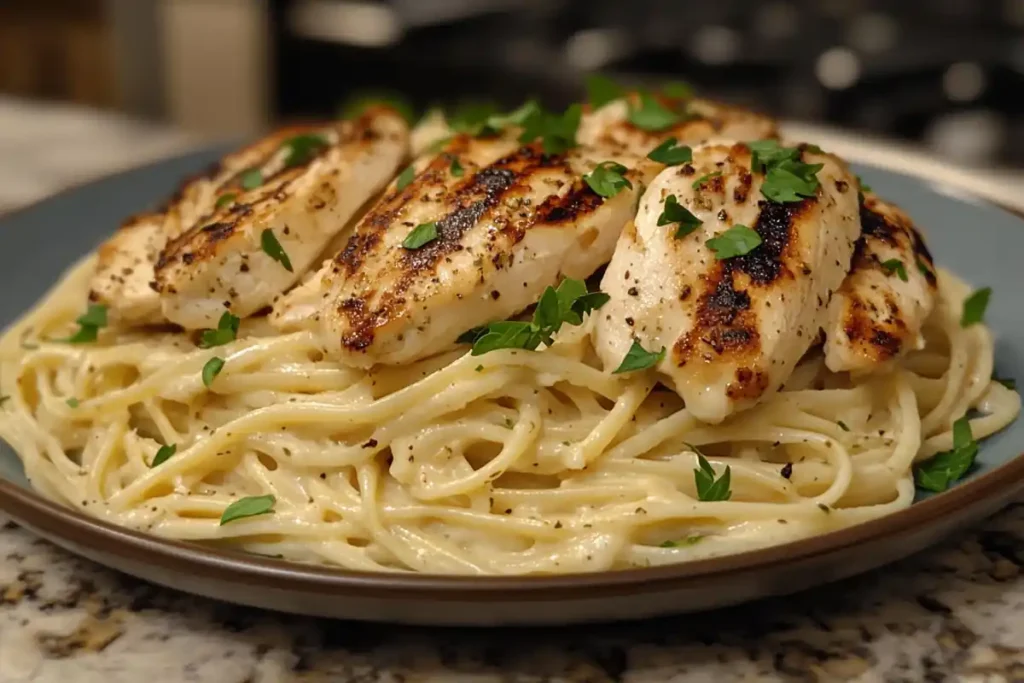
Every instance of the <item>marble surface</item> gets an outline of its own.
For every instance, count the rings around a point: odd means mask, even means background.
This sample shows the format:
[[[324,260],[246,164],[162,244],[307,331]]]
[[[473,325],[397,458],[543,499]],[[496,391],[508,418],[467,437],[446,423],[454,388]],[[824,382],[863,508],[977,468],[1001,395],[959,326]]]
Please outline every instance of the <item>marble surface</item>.
[[[630,682],[724,683],[728,682],[919,681],[1024,682],[1024,501],[941,547],[879,571],[809,592],[702,615],[610,626],[502,631],[424,629],[345,623],[272,614],[188,596],[137,581],[76,558],[0,518],[0,681],[139,683],[143,681],[194,681],[200,683],[383,683]],[[188,136],[91,112],[0,98],[0,212],[31,202],[68,184],[185,149],[194,143]]]

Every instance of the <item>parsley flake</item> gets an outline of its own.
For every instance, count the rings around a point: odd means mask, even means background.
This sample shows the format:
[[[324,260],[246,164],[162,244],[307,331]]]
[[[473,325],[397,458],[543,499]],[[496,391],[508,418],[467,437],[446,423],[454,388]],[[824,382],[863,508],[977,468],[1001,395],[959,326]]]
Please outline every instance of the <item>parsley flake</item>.
[[[674,223],[678,224],[674,237],[679,240],[695,231],[703,222],[682,205],[678,201],[676,195],[668,195],[665,202],[663,210],[657,221],[658,226],[668,225]]]
[[[271,229],[267,228],[261,234],[261,247],[264,252],[274,260],[278,262],[289,272],[294,272],[289,258],[287,254]]]
[[[411,124],[416,118],[415,108],[406,99],[397,93],[389,92],[361,92],[349,97],[340,108],[341,118],[350,119],[356,118],[371,107],[380,106],[386,106],[394,110]]]
[[[947,490],[951,484],[963,477],[974,464],[978,451],[978,443],[974,439],[968,418],[964,416],[953,423],[953,450],[938,453],[915,468],[915,482],[919,488],[930,491],[939,492]]]
[[[71,397],[66,400],[67,405],[72,408],[78,408],[80,404],[79,398]]]
[[[200,337],[200,348],[210,348],[227,344],[236,339],[240,323],[240,318],[234,315],[229,312],[225,311],[219,320],[217,329],[211,330],[203,330]]]
[[[209,359],[202,369],[201,375],[203,384],[208,388],[211,387],[214,380],[224,367],[225,363],[224,359],[218,357],[214,357]]]
[[[670,166],[678,165],[692,161],[692,150],[689,146],[683,145],[678,145],[676,138],[670,137],[648,153],[647,157],[652,160]]]
[[[601,74],[590,74],[585,78],[585,83],[588,100],[593,109],[597,109],[615,100],[620,99],[626,95],[625,89],[613,80]]]
[[[639,104],[630,103],[628,118],[629,123],[642,130],[653,132],[658,132],[666,130],[683,120],[683,116],[662,104],[653,94],[645,91],[638,92]]]
[[[77,318],[76,322],[79,326],[79,330],[69,337],[58,341],[75,344],[82,343],[89,343],[97,340],[99,329],[106,327],[108,323],[107,314],[107,306],[100,304],[89,304],[85,313]]]
[[[788,160],[772,166],[768,170],[761,188],[761,192],[768,200],[779,203],[801,202],[805,197],[814,197],[820,185],[816,175],[823,167],[823,164],[808,164],[793,160]]]
[[[960,323],[963,328],[982,322],[992,291],[990,287],[986,287],[975,291],[964,300]]]
[[[640,370],[644,370],[653,367],[659,363],[664,359],[667,350],[663,347],[657,352],[650,352],[644,349],[638,340],[634,339],[630,348],[620,364],[611,374],[620,374]]]
[[[220,519],[220,525],[239,519],[271,513],[276,502],[275,495],[264,495],[262,496],[251,496],[242,498],[230,504],[224,511]]]
[[[706,241],[707,246],[715,253],[717,260],[721,260],[746,255],[759,246],[762,241],[760,236],[757,232],[746,226],[737,223],[718,236]]]
[[[403,190],[415,179],[415,170],[413,166],[409,165],[398,175],[396,183],[396,188],[399,192]]]
[[[592,172],[583,176],[584,181],[594,192],[603,197],[608,198],[614,197],[624,188],[632,189],[633,185],[625,176],[628,170],[626,167],[613,161],[605,161],[597,165]]]
[[[872,192],[872,188],[868,184],[863,181],[859,175],[856,176],[861,192]]]
[[[317,155],[329,146],[328,139],[323,135],[314,133],[297,135],[285,141],[282,147],[287,150],[283,165],[287,169],[307,164]]]
[[[529,143],[541,139],[543,152],[548,155],[562,154],[577,145],[576,137],[582,114],[582,109],[579,104],[573,104],[561,115],[551,113],[537,107],[528,113],[523,119],[521,123],[523,130],[518,140],[523,143]]]
[[[241,174],[240,181],[241,187],[245,190],[252,190],[257,188],[263,184],[264,178],[261,170],[257,168],[251,168],[246,170]]]
[[[770,167],[786,161],[799,159],[799,149],[795,147],[784,147],[776,140],[769,139],[746,142],[747,146],[751,151],[751,170],[755,172],[765,172]]]
[[[722,171],[713,171],[715,172],[708,173],[700,177],[692,183],[692,189],[700,189],[703,184],[713,178],[722,176]]]
[[[693,534],[681,540],[668,540],[662,543],[659,547],[666,548],[670,548],[690,546],[697,544],[705,538],[703,535],[697,534]]]
[[[418,249],[438,238],[437,222],[430,222],[417,225],[406,237],[401,244],[405,249],[412,250]]]
[[[542,343],[550,345],[563,324],[580,325],[586,315],[603,306],[611,298],[603,292],[588,292],[584,282],[566,277],[559,285],[557,289],[550,286],[546,288],[537,304],[531,321],[500,321],[469,330],[456,340],[460,343],[473,343],[472,355],[476,356],[499,349],[512,348],[534,350]]]
[[[464,169],[460,163],[458,158],[453,156],[450,163],[450,172],[452,176],[458,178],[463,177],[464,173]]]
[[[149,467],[154,468],[162,464],[175,454],[177,448],[176,444],[171,444],[167,445],[161,446],[155,455]]]
[[[901,260],[895,258],[884,261],[880,264],[890,275],[895,272],[903,282],[908,282],[908,277],[907,272],[903,263]]]
[[[219,209],[224,207],[234,202],[237,195],[234,193],[226,193],[218,198],[215,204],[215,209]]]
[[[702,454],[697,452],[699,467],[694,472],[695,483],[699,501],[707,502],[726,501],[731,498],[730,484],[731,480],[731,468],[727,465],[723,474],[717,480],[715,476],[716,472],[712,466]]]
[[[662,85],[660,89],[663,94],[674,99],[689,99],[693,97],[693,88],[690,84],[683,81],[671,81]]]

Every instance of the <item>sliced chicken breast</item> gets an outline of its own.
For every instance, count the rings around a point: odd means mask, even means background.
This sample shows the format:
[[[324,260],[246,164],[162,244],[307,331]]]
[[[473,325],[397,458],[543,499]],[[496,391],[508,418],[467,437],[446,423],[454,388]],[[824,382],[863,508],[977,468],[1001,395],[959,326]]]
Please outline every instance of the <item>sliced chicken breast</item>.
[[[751,172],[751,153],[746,144],[707,144],[694,149],[692,164],[664,169],[643,194],[635,221],[626,226],[600,286],[612,298],[598,314],[593,331],[596,349],[607,369],[617,369],[635,340],[648,352],[667,351],[655,369],[682,396],[688,409],[700,420],[716,423],[736,411],[752,405],[781,386],[817,336],[824,322],[828,301],[845,277],[859,232],[856,179],[838,158],[804,148],[800,153],[803,163],[822,164],[815,196],[791,203],[770,202],[761,194],[765,179],[761,172]],[[712,247],[725,247],[708,239],[741,233],[740,225],[755,230],[761,243],[744,255],[720,259]],[[669,202],[680,204],[702,222],[687,235],[679,223],[657,225]]]
[[[860,207],[861,234],[855,246],[851,269],[829,306],[825,355],[826,366],[833,371],[873,372],[888,369],[901,354],[923,346],[921,330],[935,303],[937,284],[933,261],[924,241],[909,217],[898,207],[868,193]]]
[[[165,318],[190,329],[214,327],[226,309],[243,318],[266,307],[302,275],[363,205],[386,185],[408,154],[409,132],[404,118],[392,109],[381,106],[369,108],[354,120],[321,125],[299,126],[281,130],[249,148],[248,166],[220,187],[214,211],[169,242],[156,263],[156,281]]]
[[[475,139],[459,134],[436,156],[419,161],[416,177],[401,190],[394,189],[360,221],[344,250],[338,254],[324,274],[327,297],[320,319],[329,347],[346,365],[404,364],[451,347],[460,334],[473,327],[512,316],[536,302],[543,290],[565,277],[584,278],[608,260],[622,226],[632,217],[639,191],[659,166],[641,159],[577,147],[564,155],[544,155],[538,142],[522,146],[511,137]],[[581,177],[603,161],[615,161],[629,167],[625,177],[633,184],[607,200],[588,187]],[[428,224],[436,237],[417,247],[402,246],[405,240]]]
[[[245,151],[226,157],[219,163],[184,181],[159,210],[130,218],[105,242],[99,247],[96,271],[90,284],[90,300],[107,306],[111,318],[126,324],[143,324],[164,322],[156,289],[154,266],[167,242],[181,234],[199,218],[212,210],[216,201],[218,187],[246,168]]]
[[[630,107],[639,105],[639,93],[630,93],[627,97],[612,101],[597,109],[585,112],[580,125],[578,139],[582,144],[620,149],[642,156],[671,136],[680,144],[694,145],[713,140],[741,141],[746,140],[773,139],[778,137],[777,125],[773,119],[745,109],[698,98],[682,99],[660,94],[654,96],[658,102],[672,111],[681,112],[679,121],[656,131],[643,129],[629,121]]]

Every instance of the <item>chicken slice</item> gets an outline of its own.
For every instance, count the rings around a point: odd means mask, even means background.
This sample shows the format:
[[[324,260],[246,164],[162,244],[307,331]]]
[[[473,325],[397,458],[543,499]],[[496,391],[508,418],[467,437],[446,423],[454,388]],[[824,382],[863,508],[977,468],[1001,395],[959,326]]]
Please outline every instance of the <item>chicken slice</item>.
[[[832,371],[870,372],[888,369],[899,355],[923,345],[921,330],[934,305],[937,285],[932,258],[921,236],[908,216],[898,207],[868,193],[860,207],[861,234],[856,244],[850,271],[829,305],[825,350],[825,365]]]
[[[819,333],[830,297],[844,280],[859,231],[856,180],[839,158],[803,147],[800,156],[808,164],[824,164],[816,174],[820,185],[814,197],[791,203],[773,203],[762,197],[763,173],[751,173],[751,153],[745,143],[704,145],[693,150],[693,163],[663,170],[643,194],[635,221],[626,226],[603,278],[601,289],[612,297],[595,320],[594,337],[596,350],[608,371],[619,366],[635,339],[648,351],[667,350],[656,371],[681,395],[692,414],[702,421],[716,423],[780,388]],[[762,243],[747,254],[719,260],[707,241],[738,225],[749,226],[759,234]],[[676,238],[680,224],[657,225],[670,194],[702,222],[692,233]]]
[[[409,132],[405,120],[394,110],[381,106],[367,109],[357,119],[322,125],[298,126],[279,131],[251,147],[248,167],[223,186],[215,210],[166,245],[156,265],[156,279],[165,318],[190,329],[213,327],[226,309],[243,318],[269,305],[276,296],[294,284],[363,205],[390,181],[408,152]]]
[[[544,155],[538,142],[522,146],[512,138],[475,139],[459,134],[438,155],[419,160],[415,179],[400,191],[395,188],[360,221],[344,250],[336,256],[324,275],[326,298],[320,321],[331,351],[349,366],[408,363],[451,347],[460,334],[475,326],[509,317],[534,303],[546,287],[557,284],[562,277],[585,278],[609,259],[622,226],[632,217],[641,187],[660,167],[646,160],[578,147],[563,155]],[[632,185],[606,200],[587,186],[581,177],[603,161],[615,161],[629,168],[625,175]],[[434,223],[438,237],[418,248],[404,248],[403,242],[420,224]]]
[[[673,137],[681,144],[693,145],[712,140],[747,140],[774,139],[778,137],[776,122],[771,118],[742,108],[698,98],[686,99],[659,94],[655,96],[658,102],[674,111],[686,111],[680,121],[659,131],[644,130],[629,121],[630,106],[639,104],[639,93],[630,93],[627,97],[614,100],[597,109],[584,113],[577,137],[581,144],[625,149],[637,155],[643,156],[666,139]]]
[[[183,181],[176,192],[157,211],[138,215],[127,219],[114,234],[99,247],[96,271],[90,283],[90,300],[107,306],[110,317],[126,324],[160,323],[164,321],[156,288],[154,266],[168,241],[178,236],[196,220],[213,209],[218,187],[245,168],[245,154],[241,153],[225,157],[221,162]]]

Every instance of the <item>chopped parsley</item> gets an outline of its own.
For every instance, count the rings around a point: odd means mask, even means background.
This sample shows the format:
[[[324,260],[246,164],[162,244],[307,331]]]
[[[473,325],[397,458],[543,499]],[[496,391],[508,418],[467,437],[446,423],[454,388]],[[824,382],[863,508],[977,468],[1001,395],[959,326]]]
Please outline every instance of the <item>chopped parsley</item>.
[[[953,450],[941,452],[916,466],[914,473],[917,487],[928,491],[939,492],[947,490],[951,484],[963,477],[974,464],[978,451],[978,443],[974,440],[969,421],[965,415],[953,423]]]
[[[751,151],[751,171],[765,173],[765,179],[761,189],[762,194],[771,201],[778,203],[800,202],[803,198],[814,196],[820,185],[816,174],[823,168],[823,164],[806,164],[800,160],[800,149],[796,147],[784,147],[774,140],[759,140],[746,143]]]
[[[584,282],[566,277],[557,288],[547,287],[538,302],[531,321],[500,321],[469,330],[458,338],[458,343],[473,343],[472,355],[477,356],[495,350],[510,348],[534,350],[542,343],[550,345],[554,336],[565,323],[577,326],[581,324],[585,315],[602,307],[611,298],[603,292],[588,292]]]
[[[659,352],[650,352],[644,349],[638,340],[634,339],[630,348],[620,364],[611,374],[619,374],[647,369],[655,366],[664,359],[666,352],[665,346]]]
[[[675,195],[668,195],[665,202],[663,210],[657,221],[657,226],[671,225],[673,222],[678,224],[674,237],[679,240],[695,231],[703,222],[682,205],[678,201]]]
[[[688,83],[681,81],[669,81],[661,86],[661,92],[667,96],[676,99],[689,99],[693,97],[693,87]]]
[[[585,83],[587,98],[593,109],[597,109],[613,101],[621,98],[626,95],[625,89],[613,80],[601,74],[591,74],[586,77]]]
[[[990,287],[986,287],[975,291],[964,300],[960,323],[963,328],[982,322],[992,291]]]
[[[406,99],[397,93],[387,92],[365,92],[357,93],[346,100],[340,110],[342,118],[350,119],[358,117],[367,109],[374,106],[386,106],[391,108],[401,115],[407,122],[412,123],[416,117],[415,109]]]
[[[539,107],[532,109],[521,121],[523,131],[519,138],[521,143],[530,143],[539,138],[542,142],[543,152],[548,155],[562,154],[577,145],[576,137],[582,114],[582,109],[579,104],[573,104],[560,115],[545,111]]]
[[[463,177],[464,173],[464,169],[460,162],[458,158],[453,156],[451,159],[449,169],[452,176],[458,178]]]
[[[788,203],[801,201],[806,197],[814,197],[820,185],[816,175],[823,167],[823,164],[807,164],[800,161],[787,160],[769,168],[761,188],[762,194],[771,201],[778,203]]]
[[[203,330],[200,336],[200,342],[199,346],[202,348],[210,348],[227,344],[236,339],[240,323],[240,318],[234,315],[229,312],[225,311],[222,315],[218,323],[217,329],[211,330]]]
[[[234,202],[237,195],[234,193],[226,193],[218,198],[215,204],[215,208],[218,209],[222,208]]]
[[[79,330],[69,337],[58,341],[75,344],[82,343],[88,343],[96,341],[99,329],[106,327],[108,323],[107,310],[107,306],[100,304],[89,304],[85,313],[77,318],[76,322],[79,326]]]
[[[79,398],[71,397],[66,400],[67,405],[72,408],[78,408],[80,404]]]
[[[409,165],[398,175],[396,183],[396,189],[399,191],[403,190],[415,179],[415,170],[413,166]]]
[[[242,498],[230,504],[224,511],[220,519],[220,525],[239,519],[271,513],[276,502],[275,496],[271,495],[265,495],[261,496],[250,496]]]
[[[437,222],[429,222],[420,224],[413,228],[403,241],[402,245],[405,249],[412,250],[418,249],[438,238]]]
[[[614,197],[624,188],[632,189],[633,185],[625,176],[628,170],[625,166],[613,161],[605,161],[597,165],[592,172],[583,176],[584,181],[594,192],[603,197],[608,198]]]
[[[211,387],[214,380],[224,367],[225,363],[224,359],[217,357],[213,357],[203,366],[201,375],[203,384],[208,388]]]
[[[703,535],[698,534],[694,534],[680,540],[668,540],[662,543],[659,547],[666,548],[670,548],[690,546],[697,544],[705,538]]]
[[[908,274],[902,261],[898,259],[894,258],[885,261],[880,264],[890,275],[896,273],[902,282],[908,282]]]
[[[167,445],[161,446],[155,455],[149,467],[154,468],[162,464],[175,454],[177,448],[176,444],[171,444]]]
[[[264,252],[274,260],[278,262],[289,272],[294,272],[290,259],[271,229],[267,228],[261,234],[261,247]]]
[[[708,173],[700,177],[692,183],[692,189],[700,189],[703,184],[713,178],[722,176],[722,171],[713,171],[715,172]]]
[[[540,106],[535,100],[530,100],[511,112],[501,113],[495,105],[488,103],[465,103],[449,116],[448,125],[454,131],[467,134],[473,137],[491,137],[499,134],[507,127],[511,125],[523,125],[528,118],[541,110]]]
[[[297,135],[289,139],[282,146],[288,150],[284,160],[284,168],[289,169],[309,163],[314,157],[329,146],[328,140],[324,135],[312,133]]]
[[[706,244],[715,254],[717,260],[721,260],[746,255],[762,243],[759,233],[746,226],[737,223],[718,236],[707,240]]]
[[[251,190],[255,189],[263,184],[264,178],[261,170],[257,168],[251,168],[246,170],[241,174],[240,181],[241,187],[245,190]]]
[[[854,177],[856,177],[859,186],[862,192],[871,192],[872,190],[871,186],[870,186],[863,181],[859,175]]]
[[[666,130],[683,120],[683,116],[662,104],[652,93],[645,91],[638,92],[639,104],[630,103],[629,113],[627,119],[634,126],[642,130],[653,132],[658,132]]]
[[[931,276],[932,274],[925,263],[918,257],[915,256],[915,260],[916,266],[919,272],[927,278]]]
[[[676,138],[670,137],[656,147],[647,154],[647,157],[652,160],[670,166],[678,165],[692,161],[692,150],[689,146],[683,145],[678,145]]]
[[[731,497],[730,483],[731,479],[731,469],[728,465],[720,478],[715,478],[715,470],[703,455],[697,451],[699,467],[694,470],[695,483],[699,500],[705,502],[728,501]]]

